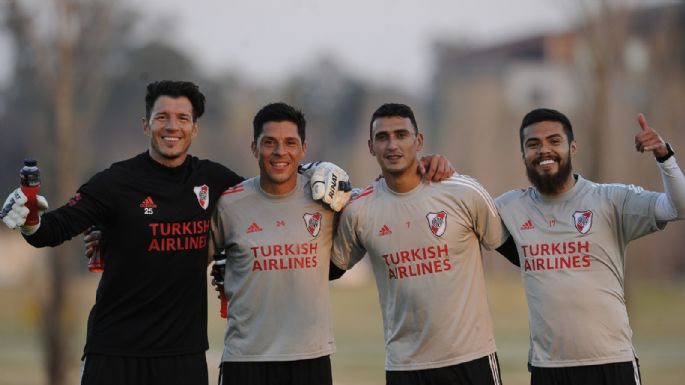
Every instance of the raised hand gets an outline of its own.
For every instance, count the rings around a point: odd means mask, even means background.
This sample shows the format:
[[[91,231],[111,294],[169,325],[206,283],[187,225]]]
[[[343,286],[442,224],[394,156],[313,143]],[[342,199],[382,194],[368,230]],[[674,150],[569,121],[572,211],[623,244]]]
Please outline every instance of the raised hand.
[[[668,150],[664,141],[654,129],[648,125],[644,114],[640,113],[638,116],[638,122],[641,128],[641,129],[635,136],[635,146],[637,151],[642,152],[653,152],[654,156],[658,158],[666,156],[668,154]]]
[[[33,225],[25,225],[26,219],[29,213],[29,209],[25,206],[27,201],[26,195],[22,192],[20,188],[18,188],[9,195],[0,211],[0,219],[6,224],[8,228],[13,229],[20,228],[22,233],[26,235],[31,235],[36,231],[40,225],[40,223]],[[48,202],[43,196],[37,195],[36,198],[37,204],[37,208],[39,211],[39,218],[49,207]]]
[[[350,179],[348,175],[343,169],[332,163],[328,162],[315,162],[302,165],[298,168],[298,172],[310,178],[313,200],[320,200],[330,206],[333,211],[339,212],[345,207],[351,196],[351,190]]]

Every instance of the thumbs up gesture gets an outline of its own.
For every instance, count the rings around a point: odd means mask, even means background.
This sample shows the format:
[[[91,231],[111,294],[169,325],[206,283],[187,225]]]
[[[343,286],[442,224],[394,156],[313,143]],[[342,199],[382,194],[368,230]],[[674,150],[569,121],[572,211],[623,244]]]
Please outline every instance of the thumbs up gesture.
[[[659,135],[653,128],[649,126],[643,113],[638,114],[638,122],[641,128],[641,130],[635,135],[635,146],[637,151],[642,152],[649,151],[653,152],[654,156],[658,158],[668,155],[668,150],[663,139]]]

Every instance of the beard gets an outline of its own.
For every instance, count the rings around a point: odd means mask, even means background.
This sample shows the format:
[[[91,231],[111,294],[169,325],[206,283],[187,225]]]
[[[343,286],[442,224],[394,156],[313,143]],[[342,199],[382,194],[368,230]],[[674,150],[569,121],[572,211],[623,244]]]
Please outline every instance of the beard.
[[[528,179],[539,192],[546,195],[553,195],[558,193],[562,189],[572,172],[572,164],[570,156],[566,159],[562,160],[558,159],[559,165],[559,169],[555,174],[549,175],[544,175],[537,172],[534,166],[529,165],[526,161],[526,171]]]

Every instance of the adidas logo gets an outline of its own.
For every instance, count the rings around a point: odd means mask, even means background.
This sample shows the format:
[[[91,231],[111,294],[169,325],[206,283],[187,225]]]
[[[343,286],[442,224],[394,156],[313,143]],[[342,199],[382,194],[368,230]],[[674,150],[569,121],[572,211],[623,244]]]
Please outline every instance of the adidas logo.
[[[140,207],[143,208],[155,208],[157,207],[153,200],[152,200],[151,196],[147,196],[140,204]]]
[[[534,229],[534,226],[531,220],[529,218],[526,222],[521,225],[520,229],[523,230],[530,230]]]
[[[255,232],[260,232],[264,230],[254,222],[252,222],[252,224],[247,228],[246,232],[247,234]]]
[[[382,225],[384,226],[380,229],[378,234],[379,236],[383,236],[388,235],[393,233],[387,225]]]

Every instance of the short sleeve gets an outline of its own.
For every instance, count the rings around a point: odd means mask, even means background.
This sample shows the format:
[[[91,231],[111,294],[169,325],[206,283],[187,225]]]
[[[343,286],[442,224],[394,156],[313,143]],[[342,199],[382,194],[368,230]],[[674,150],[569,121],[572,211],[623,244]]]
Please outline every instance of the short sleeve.
[[[473,228],[481,243],[487,250],[494,250],[503,244],[508,234],[505,229],[497,210],[494,200],[484,188],[477,183],[470,191],[470,204],[468,208],[471,215]]]
[[[347,270],[351,268],[362,259],[366,252],[365,248],[360,240],[359,233],[360,229],[358,223],[358,208],[353,205],[348,205],[343,211],[337,228],[334,236],[331,260],[336,266],[342,269]]]
[[[225,227],[223,221],[222,215],[221,202],[214,211],[212,215],[210,233],[210,240],[209,247],[210,255],[221,253],[225,247],[225,233],[226,235]]]

